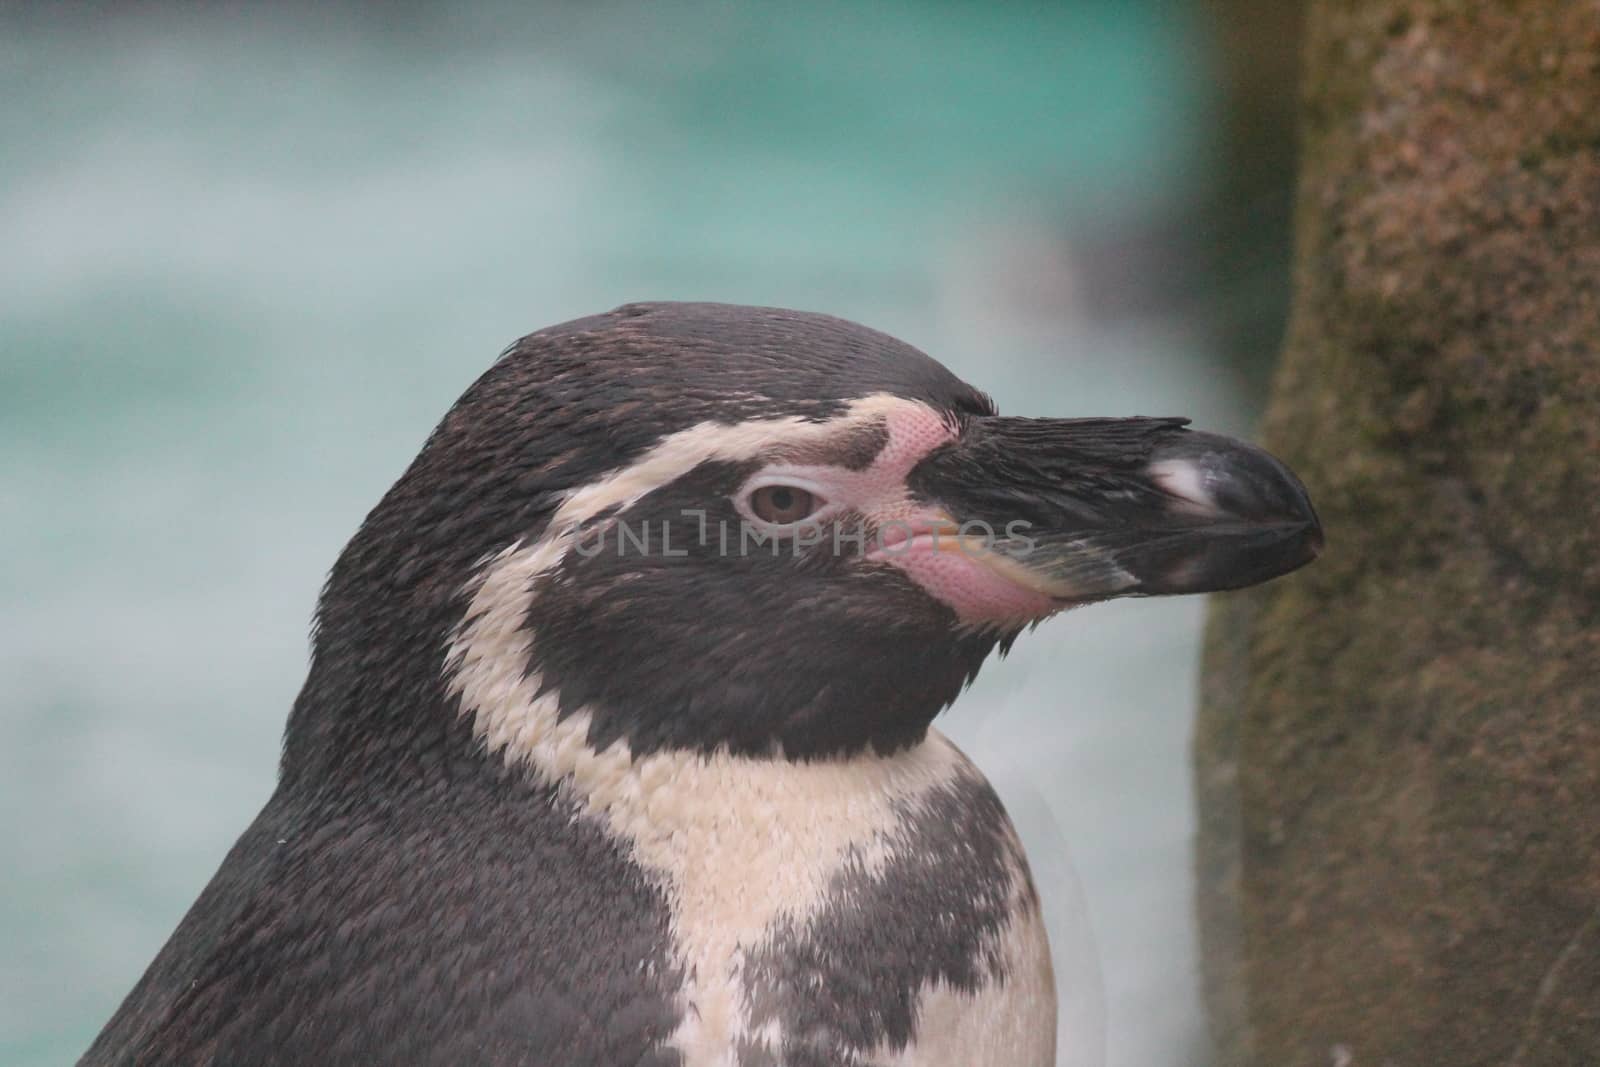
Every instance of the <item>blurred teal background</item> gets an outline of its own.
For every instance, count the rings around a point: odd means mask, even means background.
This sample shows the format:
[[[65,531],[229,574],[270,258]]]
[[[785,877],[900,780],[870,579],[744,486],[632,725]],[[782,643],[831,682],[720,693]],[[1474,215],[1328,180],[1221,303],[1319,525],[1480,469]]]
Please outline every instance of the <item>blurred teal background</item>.
[[[1188,414],[1210,429],[1249,433],[1249,399],[1186,303],[1198,268],[1183,223],[1213,181],[1217,94],[1208,34],[1189,4],[1110,0],[1069,4],[576,5],[416,7],[382,21],[353,7],[150,9],[116,15],[47,7],[0,18],[0,642],[0,1062],[18,1067],[72,1062],[120,1001],[271,789],[282,721],[304,674],[307,625],[324,571],[459,392],[520,333],[636,299],[710,299],[826,310],[901,335],[992,393],[1007,414]],[[1191,1067],[1205,1058],[1191,919],[1189,729],[1202,604],[1192,600],[1111,604],[1052,621],[988,671],[944,725],[993,774],[1026,836],[1049,907],[1063,1002],[1062,1064]]]

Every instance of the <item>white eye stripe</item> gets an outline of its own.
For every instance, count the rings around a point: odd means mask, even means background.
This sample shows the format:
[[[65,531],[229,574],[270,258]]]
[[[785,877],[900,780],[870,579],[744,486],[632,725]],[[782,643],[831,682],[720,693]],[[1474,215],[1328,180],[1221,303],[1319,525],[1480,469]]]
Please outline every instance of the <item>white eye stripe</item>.
[[[748,421],[732,425],[709,421],[665,437],[630,466],[616,470],[597,481],[571,491],[550,522],[553,530],[576,527],[614,506],[624,510],[651,491],[675,480],[706,461],[755,459],[772,449],[825,441],[854,426],[882,420],[893,412],[915,410],[931,414],[931,409],[919,402],[882,393],[869,395],[851,403],[842,416],[819,422],[796,416]]]
[[[817,478],[839,479],[838,494],[824,490],[819,494],[828,503],[799,524],[775,528],[739,509],[757,528],[772,533],[790,533],[799,525],[826,521],[844,510],[858,508],[864,498],[883,499],[914,461],[955,434],[945,417],[925,403],[880,392],[852,401],[840,415],[822,422],[797,416],[751,420],[736,424],[705,422],[664,437],[628,466],[616,468],[591,483],[568,490],[536,544],[508,546],[507,552],[525,547],[537,564],[535,573],[546,573],[559,565],[576,542],[582,529],[603,515],[618,516],[655,489],[668,485],[707,461],[754,461],[792,448],[825,443],[860,426],[881,423],[889,427],[890,441],[872,470],[858,471],[841,467],[789,464],[768,466],[760,473],[781,478],[789,484],[819,484]]]

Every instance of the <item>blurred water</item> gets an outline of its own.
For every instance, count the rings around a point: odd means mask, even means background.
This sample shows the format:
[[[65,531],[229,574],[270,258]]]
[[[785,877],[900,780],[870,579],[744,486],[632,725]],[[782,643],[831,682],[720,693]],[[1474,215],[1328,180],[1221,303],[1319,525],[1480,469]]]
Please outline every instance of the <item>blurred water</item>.
[[[1055,6],[815,5],[783,16],[734,6],[479,8],[379,25],[347,12],[12,16],[0,44],[0,566],[0,845],[8,859],[0,921],[0,1061],[22,1067],[71,1061],[115,1007],[270,790],[282,720],[304,673],[306,627],[320,580],[346,538],[458,393],[510,339],[537,327],[634,299],[691,298],[799,306],[853,317],[922,345],[1017,414],[1184,414],[1236,432],[1244,415],[1177,323],[1099,319],[1082,297],[1098,253],[1079,237],[1134,232],[1184,198],[1204,163],[1205,81],[1181,8],[1128,0]],[[1189,894],[1190,798],[1186,754],[1200,606],[1192,601],[1100,606],[1050,623],[987,673],[944,725],[992,772],[1024,831],[1048,902],[1064,996],[1062,1064],[1192,1065],[1200,1046]]]

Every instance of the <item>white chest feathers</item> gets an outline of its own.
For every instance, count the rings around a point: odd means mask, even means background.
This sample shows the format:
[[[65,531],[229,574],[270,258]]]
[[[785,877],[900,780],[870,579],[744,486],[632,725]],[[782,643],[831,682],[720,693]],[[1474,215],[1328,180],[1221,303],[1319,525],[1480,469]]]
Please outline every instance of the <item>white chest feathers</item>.
[[[920,745],[892,756],[801,762],[667,751],[635,757],[621,741],[599,752],[589,746],[589,712],[559,713],[559,696],[528,669],[533,636],[523,627],[531,580],[546,569],[559,545],[543,542],[526,550],[514,545],[490,564],[446,656],[451,688],[488,748],[560,788],[586,818],[596,818],[658,885],[670,908],[673,955],[683,978],[680,1025],[669,1041],[688,1067],[1046,1067],[1054,1065],[1055,1001],[1049,953],[1037,899],[1016,834],[992,790],[964,756],[935,730]]]
[[[672,931],[685,979],[682,1022],[672,1041],[688,1067],[747,1067],[787,1064],[936,1065],[1046,1067],[1054,1062],[1055,1004],[1048,948],[1037,902],[1015,834],[989,787],[953,745],[935,732],[924,745],[895,757],[808,764],[703,757],[649,788],[659,799],[647,824],[627,828],[638,858],[660,879],[672,912]]]
[[[990,787],[950,742],[932,732],[924,745],[892,757],[809,763],[665,753],[642,757],[579,802],[646,871],[668,904],[673,959],[682,978],[679,1025],[667,1043],[694,1067],[1052,1067],[1056,1008],[1048,945],[1032,883],[1015,832]]]

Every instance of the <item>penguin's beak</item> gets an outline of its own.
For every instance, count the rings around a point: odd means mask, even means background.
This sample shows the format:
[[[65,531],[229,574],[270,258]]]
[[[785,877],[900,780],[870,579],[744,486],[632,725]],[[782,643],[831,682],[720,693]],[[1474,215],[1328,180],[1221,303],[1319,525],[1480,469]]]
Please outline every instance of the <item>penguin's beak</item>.
[[[971,419],[959,440],[930,454],[910,474],[912,494],[959,529],[962,552],[979,553],[984,563],[1011,582],[1063,604],[1121,596],[1199,593],[1246,587],[1283,575],[1313,561],[1324,546],[1321,527],[1303,485],[1283,463],[1259,448],[1223,436],[1188,430],[1184,419],[1030,419],[993,416]]]

